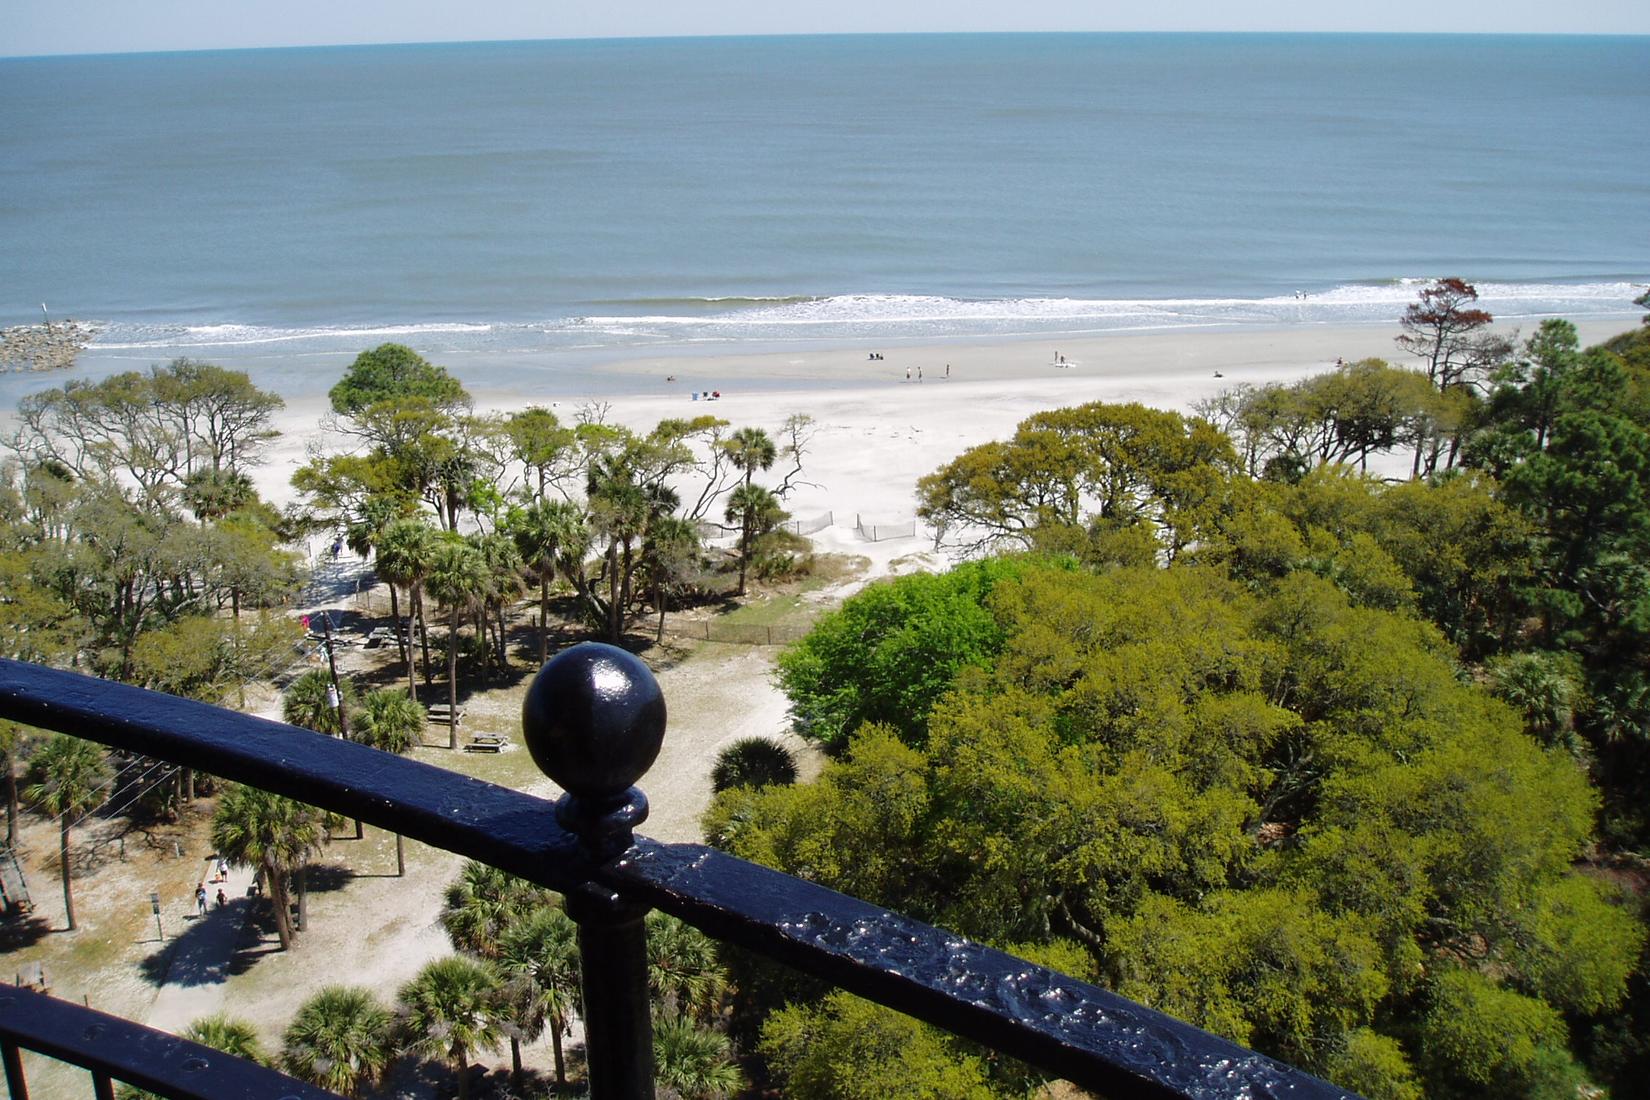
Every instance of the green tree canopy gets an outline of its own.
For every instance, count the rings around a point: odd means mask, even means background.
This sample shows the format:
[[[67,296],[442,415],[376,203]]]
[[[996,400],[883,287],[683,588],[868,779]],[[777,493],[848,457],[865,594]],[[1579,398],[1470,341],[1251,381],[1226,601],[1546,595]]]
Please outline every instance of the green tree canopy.
[[[1572,870],[1589,841],[1597,802],[1571,756],[1545,752],[1511,709],[1457,675],[1450,646],[1435,628],[1405,613],[1358,605],[1330,579],[1297,570],[1257,590],[1208,567],[1115,569],[1099,575],[1023,563],[980,598],[997,641],[932,692],[912,735],[873,724],[853,728],[843,753],[814,784],[724,791],[706,816],[706,835],[735,852],[994,943],[1031,945],[1072,938],[1086,945],[1108,985],[1323,1074],[1335,1067],[1398,1096],[1454,1088],[1427,1044],[1427,974],[1457,966],[1549,1014],[1605,1012],[1622,1003],[1643,935],[1613,892]],[[862,630],[861,662],[872,665],[879,634]]]
[[[469,404],[469,396],[458,381],[444,369],[434,365],[405,345],[387,343],[359,354],[341,379],[328,393],[332,408],[341,415],[357,417],[377,406],[409,400],[422,400],[437,408],[452,410]]]

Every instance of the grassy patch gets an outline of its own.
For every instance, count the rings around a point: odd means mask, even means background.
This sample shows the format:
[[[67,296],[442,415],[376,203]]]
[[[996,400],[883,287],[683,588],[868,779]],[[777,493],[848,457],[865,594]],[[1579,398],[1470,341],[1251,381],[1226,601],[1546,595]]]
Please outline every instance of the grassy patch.
[[[813,610],[805,605],[800,595],[786,594],[778,594],[753,600],[720,617],[721,621],[735,625],[757,626],[788,625],[809,621],[813,615]]]

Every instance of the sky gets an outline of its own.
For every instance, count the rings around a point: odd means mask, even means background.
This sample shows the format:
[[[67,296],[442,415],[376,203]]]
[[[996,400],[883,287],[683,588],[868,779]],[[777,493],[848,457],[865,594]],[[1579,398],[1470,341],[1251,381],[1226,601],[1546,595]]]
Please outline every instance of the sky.
[[[1650,5],[1643,0],[1452,0],[1379,0],[1363,3],[1316,0],[1180,0],[1146,5],[1136,0],[832,0],[822,3],[786,3],[769,0],[625,0],[621,3],[573,0],[359,0],[8,0],[0,17],[0,56],[437,41],[701,35],[1008,31],[1243,31],[1650,34]]]

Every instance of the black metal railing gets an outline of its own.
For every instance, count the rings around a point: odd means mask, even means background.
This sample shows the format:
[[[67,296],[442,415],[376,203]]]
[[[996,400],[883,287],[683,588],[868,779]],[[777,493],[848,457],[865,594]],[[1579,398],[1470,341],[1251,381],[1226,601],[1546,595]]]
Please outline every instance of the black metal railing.
[[[621,649],[588,643],[565,651],[538,673],[524,703],[524,738],[537,764],[568,793],[555,803],[353,743],[179,698],[19,662],[0,660],[0,716],[159,758],[291,797],[486,863],[566,895],[584,959],[586,1038],[591,1094],[595,1099],[652,1097],[652,1055],[642,918],[649,909],[661,909],[724,941],[769,957],[1117,1100],[1133,1097],[1343,1098],[1350,1094],[1306,1073],[1106,991],[845,895],[697,844],[662,844],[631,834],[646,814],[646,799],[634,784],[654,761],[664,734],[665,703],[647,666]],[[172,1097],[325,1095],[269,1071],[237,1092],[215,1091],[188,1077],[235,1060],[121,1020],[117,1026],[151,1036],[159,1055],[138,1065],[112,1059],[102,1041],[109,1017],[83,1022],[77,1005],[50,1019],[30,1006],[40,998],[4,990],[0,998],[0,1042],[9,1083],[21,1046]]]

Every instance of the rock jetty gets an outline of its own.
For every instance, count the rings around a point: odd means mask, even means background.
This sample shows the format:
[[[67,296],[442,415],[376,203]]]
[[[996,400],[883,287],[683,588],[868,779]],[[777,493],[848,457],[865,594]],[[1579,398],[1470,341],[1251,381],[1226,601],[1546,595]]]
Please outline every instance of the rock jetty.
[[[12,327],[0,329],[0,371],[45,371],[70,367],[95,334],[95,328],[69,319],[61,321]]]

